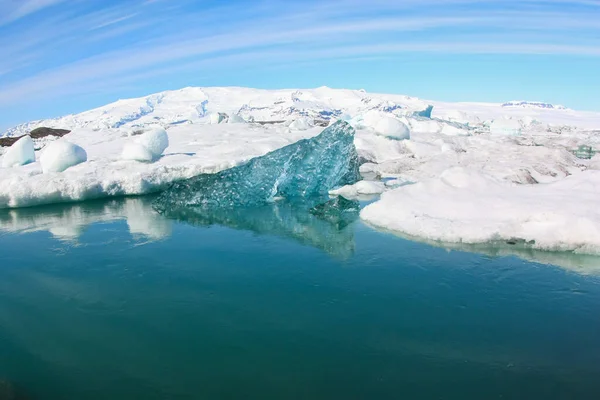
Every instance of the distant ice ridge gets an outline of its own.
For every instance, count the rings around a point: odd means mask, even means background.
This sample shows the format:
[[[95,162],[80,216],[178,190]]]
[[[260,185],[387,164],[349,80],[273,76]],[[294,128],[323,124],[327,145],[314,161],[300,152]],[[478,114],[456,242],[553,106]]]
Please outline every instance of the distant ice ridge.
[[[439,177],[402,187],[383,194],[381,200],[366,207],[361,213],[361,218],[376,226],[431,241],[468,244],[495,243],[525,244],[533,249],[556,251],[571,251],[576,253],[600,255],[600,209],[597,202],[600,197],[600,171],[586,171],[549,184],[529,185],[515,185],[476,171],[456,167],[447,170]]]
[[[157,125],[167,128],[175,125],[216,123],[223,120],[257,122],[291,122],[304,118],[311,122],[325,123],[339,119],[347,120],[359,118],[370,112],[375,112],[398,118],[414,132],[433,132],[453,135],[487,131],[488,122],[500,118],[512,118],[527,124],[525,119],[534,119],[539,122],[538,130],[558,130],[565,126],[589,129],[600,129],[600,113],[574,111],[563,107],[541,102],[513,101],[502,104],[482,103],[451,103],[425,100],[403,95],[370,93],[360,90],[330,89],[332,88],[265,90],[235,87],[189,87],[183,89],[162,92],[139,98],[122,100],[91,110],[58,118],[35,121],[17,126],[4,132],[0,136],[21,136],[40,126],[73,130],[134,129]]]
[[[320,135],[310,139],[304,139],[260,157],[254,158],[247,163],[215,174],[203,174],[185,181],[175,183],[156,200],[156,207],[159,211],[175,207],[208,207],[231,208],[246,206],[257,206],[272,202],[279,198],[293,199],[326,195],[328,191],[336,187],[354,183],[360,179],[358,169],[358,157],[354,144],[354,129],[346,122],[340,121],[324,130]]]
[[[551,109],[564,110],[567,108],[561,105],[554,105],[549,103],[530,101],[511,101],[502,104],[502,107],[513,107],[534,108]]]

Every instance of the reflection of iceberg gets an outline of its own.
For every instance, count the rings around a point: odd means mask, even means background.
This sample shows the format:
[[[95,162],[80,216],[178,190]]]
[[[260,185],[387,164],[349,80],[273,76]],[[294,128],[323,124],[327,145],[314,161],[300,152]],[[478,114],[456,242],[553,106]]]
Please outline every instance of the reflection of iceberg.
[[[256,158],[243,165],[213,174],[204,174],[175,184],[158,198],[155,207],[159,210],[165,210],[174,206],[231,207],[263,205],[279,197],[291,199],[323,195],[335,187],[354,183],[359,179],[358,168],[358,158],[354,144],[354,130],[347,122],[339,121],[314,138],[301,140],[293,144]]]
[[[296,202],[280,201],[255,207],[240,207],[231,209],[216,207],[183,207],[164,210],[164,214],[168,217],[195,225],[206,226],[217,224],[234,229],[247,230],[262,234],[274,235],[293,239],[303,244],[313,246],[337,257],[344,258],[350,257],[354,251],[354,229],[346,226],[358,218],[359,206],[358,202],[345,200],[341,203],[337,198],[311,209],[309,202]]]
[[[513,256],[527,261],[541,264],[552,265],[584,275],[600,275],[600,256],[572,253],[574,252],[555,252],[535,249],[526,243],[521,241],[517,241],[508,243],[503,241],[478,244],[451,243],[429,240],[423,238],[390,231],[391,234],[413,241],[422,243],[451,251],[459,251],[478,254],[493,257],[506,257]]]
[[[170,236],[172,222],[158,215],[151,207],[151,202],[149,198],[138,197],[134,198],[117,199],[108,201],[96,201],[74,204],[59,204],[42,207],[5,210],[0,210],[0,232],[21,232],[48,231],[56,238],[68,241],[76,241],[85,231],[88,226],[94,223],[121,220],[126,220],[131,234],[135,237],[140,237],[152,240],[158,240]]]

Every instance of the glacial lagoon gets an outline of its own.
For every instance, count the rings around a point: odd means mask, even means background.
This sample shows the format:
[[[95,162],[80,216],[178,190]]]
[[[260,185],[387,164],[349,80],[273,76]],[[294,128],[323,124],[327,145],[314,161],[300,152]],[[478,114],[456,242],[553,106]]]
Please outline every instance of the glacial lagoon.
[[[151,196],[12,210],[0,210],[0,377],[7,391],[27,399],[194,399],[201,398],[380,399],[597,398],[600,392],[600,326],[600,279],[596,259],[522,250],[455,248],[419,243],[370,228],[349,212],[343,219],[283,202],[221,214],[208,211],[160,215],[153,210]]]

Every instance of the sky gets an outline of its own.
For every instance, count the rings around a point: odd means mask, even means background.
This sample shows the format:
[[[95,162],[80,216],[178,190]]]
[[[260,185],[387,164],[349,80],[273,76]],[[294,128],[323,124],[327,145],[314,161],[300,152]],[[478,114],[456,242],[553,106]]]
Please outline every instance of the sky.
[[[600,0],[349,0],[265,1],[153,0],[0,0],[0,130],[22,122],[80,112],[124,98],[138,97],[160,91],[191,86],[244,86],[270,89],[320,87],[363,89],[372,92],[405,94],[431,100],[502,102],[512,100],[533,100],[561,104],[574,109],[600,111]]]

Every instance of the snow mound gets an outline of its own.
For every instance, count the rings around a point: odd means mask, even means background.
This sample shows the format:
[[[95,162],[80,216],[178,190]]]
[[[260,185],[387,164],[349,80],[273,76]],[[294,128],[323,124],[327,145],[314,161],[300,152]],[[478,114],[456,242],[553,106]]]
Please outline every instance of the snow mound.
[[[144,162],[152,162],[155,157],[153,153],[146,147],[142,144],[133,142],[134,143],[126,143],[123,148],[123,151],[121,157],[124,160],[130,160]]]
[[[511,244],[521,242],[535,249],[554,251],[571,251],[583,254],[600,254],[600,210],[597,205],[600,194],[600,171],[586,171],[549,184],[527,185],[514,185],[478,172],[457,167],[445,171],[440,177],[399,188],[383,194],[380,201],[366,207],[361,213],[362,219],[376,226],[433,241],[452,243],[474,244],[503,242]]]
[[[40,162],[43,173],[62,172],[71,167],[87,161],[87,153],[83,148],[79,146],[64,140],[60,140],[51,143],[46,146],[40,158]]]
[[[152,154],[154,159],[156,159],[160,157],[169,145],[169,140],[167,132],[163,128],[157,127],[142,134],[135,142],[147,148],[150,153]]]
[[[289,126],[289,128],[295,130],[304,131],[310,129],[312,126],[312,121],[311,121],[307,118],[301,118],[294,120]]]
[[[388,138],[398,140],[403,140],[410,139],[410,131],[408,127],[403,123],[397,119],[392,117],[384,117],[380,120],[379,120],[375,126],[375,131],[379,134]]]
[[[11,146],[2,157],[2,168],[10,168],[16,166],[20,166],[35,162],[35,155],[34,144],[30,136],[24,136]]]

